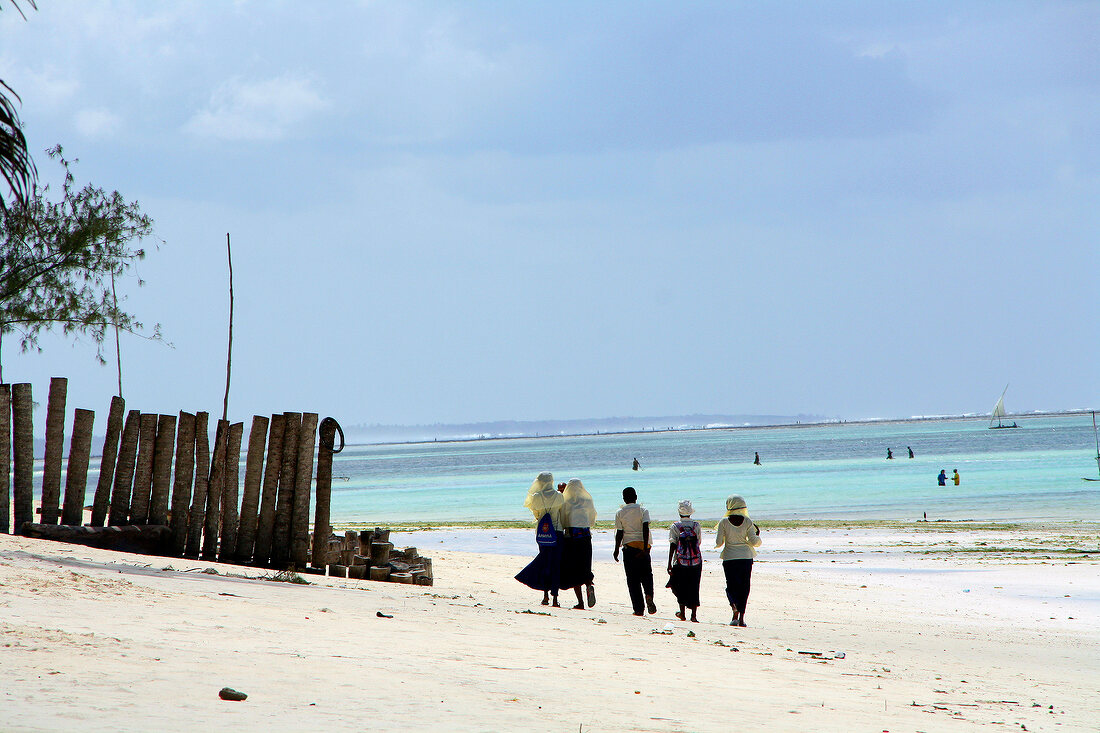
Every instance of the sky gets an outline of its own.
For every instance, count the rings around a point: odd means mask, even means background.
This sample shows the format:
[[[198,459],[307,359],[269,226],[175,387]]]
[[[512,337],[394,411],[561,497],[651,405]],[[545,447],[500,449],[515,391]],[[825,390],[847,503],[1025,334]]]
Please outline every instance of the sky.
[[[149,412],[222,411],[229,309],[226,233],[232,240],[234,301],[231,419],[294,410],[332,415],[343,423],[411,424],[711,413],[815,414],[846,419],[988,412],[1007,383],[1009,412],[1100,406],[1100,307],[1100,4],[1093,2],[598,3],[454,2],[117,2],[40,0],[25,20],[6,3],[0,13],[0,77],[21,95],[20,113],[43,183],[57,179],[58,167],[40,151],[59,142],[74,159],[77,180],[120,191],[156,221],[148,257],[121,286],[127,309],[147,324],[159,323],[169,345],[122,335],[123,392],[129,407]],[[105,411],[118,381],[109,344],[101,367],[92,341],[43,338],[42,353],[21,354],[13,337],[1,346],[5,381],[30,381],[43,402],[51,375],[69,376],[69,404]]]

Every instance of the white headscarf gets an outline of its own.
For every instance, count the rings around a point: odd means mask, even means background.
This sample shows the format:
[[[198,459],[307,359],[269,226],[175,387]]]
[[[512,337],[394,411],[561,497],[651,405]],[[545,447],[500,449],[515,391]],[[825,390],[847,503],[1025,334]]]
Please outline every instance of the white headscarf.
[[[747,506],[745,500],[739,495],[730,495],[726,501],[726,516],[737,514],[748,518]]]
[[[596,512],[593,499],[580,480],[575,478],[569,480],[562,495],[565,503],[563,511],[563,519],[565,527],[592,527],[596,519]]]

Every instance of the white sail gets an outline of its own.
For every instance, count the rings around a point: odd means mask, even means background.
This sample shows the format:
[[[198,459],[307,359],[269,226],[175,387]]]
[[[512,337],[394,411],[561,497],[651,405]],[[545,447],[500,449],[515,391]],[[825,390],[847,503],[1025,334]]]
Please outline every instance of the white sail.
[[[1009,385],[1006,386],[1000,397],[996,403],[991,414],[991,420],[990,424],[991,428],[995,419],[997,422],[997,426],[1001,427],[1001,419],[1007,415],[1004,405],[1004,397]]]

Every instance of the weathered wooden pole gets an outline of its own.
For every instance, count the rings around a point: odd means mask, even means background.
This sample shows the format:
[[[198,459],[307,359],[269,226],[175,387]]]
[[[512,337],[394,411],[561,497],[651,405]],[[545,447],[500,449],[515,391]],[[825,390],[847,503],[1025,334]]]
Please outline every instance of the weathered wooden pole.
[[[152,490],[149,511],[149,523],[153,525],[167,525],[176,427],[176,415],[159,415],[152,472]]]
[[[61,524],[79,526],[83,524],[83,515],[86,492],[94,417],[94,411],[80,408],[75,410],[66,475],[66,481]]]
[[[125,402],[122,397],[114,396],[112,398],[102,450],[99,475],[93,501],[91,526],[102,527],[107,517],[111,496],[111,491],[118,455],[118,447],[125,407]]]
[[[268,442],[266,464],[263,480],[262,494],[258,519],[253,563],[257,565],[267,565],[270,561],[279,480],[281,471],[282,451],[285,428],[285,415],[275,413],[270,420],[270,434]]]
[[[316,433],[318,421],[318,413],[304,413],[299,436],[299,446],[296,472],[294,498],[292,508],[291,551],[291,561],[296,568],[304,569],[307,565],[309,550],[309,513],[314,461],[313,453],[316,443]]]
[[[178,418],[175,455],[175,474],[171,502],[171,515],[169,524],[171,532],[170,548],[174,556],[182,556],[186,548],[191,487],[194,475],[195,459],[195,415],[181,411]]]
[[[269,419],[263,416],[254,416],[250,431],[246,459],[244,486],[240,512],[235,560],[239,564],[247,564],[252,560],[256,539],[260,493],[265,448]]]
[[[205,522],[201,557],[205,560],[215,561],[217,557],[217,549],[220,531],[222,493],[225,481],[225,458],[228,440],[229,424],[228,420],[219,420],[216,427],[213,459],[211,463],[207,494]]]
[[[0,534],[6,534],[10,532],[10,516],[11,512],[10,493],[11,459],[11,386],[7,384],[0,384]]]
[[[331,530],[330,521],[332,466],[335,450],[335,436],[338,426],[337,421],[329,416],[320,422],[319,431],[316,476],[316,503],[311,566],[315,568],[324,568],[327,563],[327,545]]]
[[[64,445],[64,424],[66,408],[67,386],[67,377],[52,377],[50,384],[46,417],[46,438],[43,468],[42,489],[41,524],[57,524],[60,513],[60,496],[62,457]]]
[[[13,444],[13,498],[14,520],[13,532],[17,534],[24,523],[33,523],[35,519],[33,508],[33,471],[34,467],[33,444],[33,404],[31,384],[27,383],[12,384],[12,422]]]
[[[108,522],[109,526],[122,526],[129,523],[131,493],[140,429],[140,411],[131,409],[127,415],[120,440],[118,458],[110,504]]]
[[[140,419],[139,442],[130,511],[130,522],[135,525],[144,525],[148,523],[152,483],[158,416],[154,413],[142,413]]]
[[[284,413],[285,422],[283,448],[278,495],[274,524],[272,548],[272,566],[283,568],[288,563],[290,551],[291,527],[297,460],[297,451],[301,428],[302,418],[301,413],[289,412]]]
[[[198,557],[205,523],[205,511],[208,489],[208,476],[210,460],[208,426],[208,412],[197,412],[195,418],[195,444],[194,489],[188,523],[188,532],[185,556],[190,557]]]
[[[224,459],[223,474],[221,537],[219,548],[219,562],[234,563],[237,550],[239,515],[238,510],[240,464],[240,453],[243,434],[243,423],[235,423],[229,426],[226,455]]]

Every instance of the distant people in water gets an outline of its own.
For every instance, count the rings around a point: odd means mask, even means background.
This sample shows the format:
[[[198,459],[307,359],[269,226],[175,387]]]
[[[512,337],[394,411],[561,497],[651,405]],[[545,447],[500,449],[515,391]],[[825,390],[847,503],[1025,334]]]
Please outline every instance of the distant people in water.
[[[690,621],[698,624],[697,609],[700,604],[699,595],[702,567],[702,560],[700,547],[702,539],[702,530],[699,522],[692,520],[693,506],[690,500],[681,500],[678,505],[679,520],[671,524],[669,536],[670,545],[667,568],[669,580],[666,586],[671,589],[680,607],[675,616],[682,621],[686,621],[686,609],[691,609]]]
[[[760,545],[759,529],[749,517],[744,499],[738,495],[730,495],[726,503],[726,516],[718,523],[716,547],[722,547],[721,556],[726,583],[726,594],[733,613],[730,625],[742,627],[746,626],[744,618],[749,593],[753,559],[756,553],[754,548]]]
[[[892,453],[892,449],[888,448],[887,451],[886,459],[891,460],[894,458]]]
[[[760,459],[759,454],[758,452],[754,452],[755,457],[754,458],[754,465],[758,465],[756,466],[762,465]]]
[[[649,614],[655,614],[657,610],[653,597],[653,580],[650,551],[651,543],[649,511],[637,504],[637,495],[634,488],[627,486],[622,493],[624,504],[615,517],[616,534],[613,555],[615,561],[619,562],[620,546],[623,553],[623,562],[629,594],[635,616],[644,616],[648,606]]]
[[[954,468],[952,480],[955,486],[958,486],[960,483],[960,476],[958,470]]]
[[[561,493],[557,492],[551,472],[541,472],[529,489],[523,506],[531,510],[536,521],[536,540],[538,547],[538,556],[516,575],[515,579],[533,589],[544,591],[542,605],[550,605],[550,595],[554,596],[552,606],[560,607],[558,598],[560,583],[562,548],[564,541],[563,529],[564,525],[563,515],[564,501]]]
[[[947,478],[945,470],[942,468],[937,478],[939,486],[946,486],[946,482]]]
[[[908,457],[911,459],[914,458],[914,453],[912,449],[912,448],[907,446],[908,453]]]
[[[639,460],[635,457],[633,460],[632,466],[632,470],[637,471],[639,470],[640,466]]]

